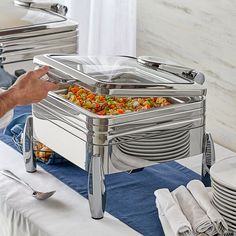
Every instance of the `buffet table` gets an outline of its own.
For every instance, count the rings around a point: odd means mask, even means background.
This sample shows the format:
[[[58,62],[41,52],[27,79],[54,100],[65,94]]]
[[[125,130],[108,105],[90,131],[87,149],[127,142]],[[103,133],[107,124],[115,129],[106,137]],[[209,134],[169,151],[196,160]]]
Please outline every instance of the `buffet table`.
[[[79,235],[139,235],[139,233],[106,212],[105,217],[101,220],[95,220],[91,219],[87,200],[41,168],[39,167],[37,172],[32,175],[25,172],[21,155],[16,151],[4,143],[0,141],[0,169],[10,169],[20,177],[27,181],[41,191],[47,191],[56,189],[57,193],[52,198],[45,201],[38,201],[32,198],[29,192],[22,186],[3,176],[0,176],[0,220],[1,228],[0,235],[23,236],[31,235],[44,236],[51,235],[62,236],[66,235],[70,236]],[[200,156],[178,161],[198,172],[200,169]],[[234,155],[234,153],[216,144],[216,154],[217,160]],[[165,235],[168,235],[168,228],[164,228]]]
[[[0,176],[0,235],[5,236],[42,236],[53,235],[58,236],[95,235],[139,235],[138,233],[120,221],[109,214],[105,212],[105,217],[101,220],[93,220],[90,215],[89,206],[87,200],[38,166],[38,172],[32,174],[26,173],[24,169],[24,164],[21,155],[10,147],[0,141],[0,169],[11,169],[15,174],[27,181],[41,191],[57,190],[56,195],[45,201],[38,201],[32,198],[30,192],[21,185],[1,175]]]

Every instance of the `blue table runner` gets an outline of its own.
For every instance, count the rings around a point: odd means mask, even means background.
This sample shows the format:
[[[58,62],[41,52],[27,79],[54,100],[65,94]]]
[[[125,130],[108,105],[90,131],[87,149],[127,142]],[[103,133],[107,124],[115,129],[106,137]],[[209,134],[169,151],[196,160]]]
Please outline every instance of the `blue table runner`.
[[[158,217],[158,213],[156,208],[155,201],[154,190],[162,188],[167,188],[171,191],[181,185],[185,185],[193,179],[200,179],[200,176],[191,170],[181,165],[174,161],[164,163],[144,168],[142,171],[134,172],[130,174],[125,172],[112,174],[106,176],[106,186],[107,194],[106,211],[143,235],[152,236],[156,235],[160,236],[164,235],[160,221]],[[45,170],[82,195],[87,198],[87,172],[78,167],[73,164],[68,162],[68,163],[49,165],[38,163]],[[0,134],[0,139],[15,149],[15,146],[10,137],[2,134]],[[16,108],[16,114],[21,114],[28,111],[28,108]]]

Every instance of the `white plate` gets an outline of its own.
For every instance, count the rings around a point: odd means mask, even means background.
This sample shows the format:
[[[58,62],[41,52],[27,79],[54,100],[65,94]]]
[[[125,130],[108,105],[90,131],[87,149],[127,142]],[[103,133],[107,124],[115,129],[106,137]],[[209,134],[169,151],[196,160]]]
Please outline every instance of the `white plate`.
[[[219,199],[216,199],[213,195],[213,202],[217,208],[217,209],[222,211],[224,214],[228,214],[228,218],[229,217],[233,220],[235,221],[235,225],[236,223],[236,210],[232,209],[229,209],[227,205],[227,207],[223,204],[221,204],[223,203],[217,200]]]
[[[154,146],[153,148],[147,149],[140,149],[140,146],[130,147],[124,144],[119,144],[118,146],[125,150],[129,151],[130,152],[134,152],[143,154],[150,153],[154,153],[152,154],[159,153],[164,153],[176,150],[178,150],[184,146],[189,146],[189,140],[186,141],[181,143],[177,145],[176,144],[172,145],[169,147],[158,147]]]
[[[211,167],[210,172],[211,177],[218,183],[224,186],[236,191],[236,156],[228,158],[227,158],[217,162]]]
[[[212,179],[212,183],[216,186],[215,187],[226,193],[230,195],[232,195],[236,196],[236,191],[234,191],[228,188],[223,186],[217,182]]]
[[[221,200],[222,199],[214,195],[213,197],[214,201],[218,203],[224,210],[225,208],[225,211],[232,215],[233,216],[235,216],[236,218],[236,207],[229,205],[226,201],[226,203]]]
[[[234,193],[236,193],[236,189],[233,189],[221,184],[222,183],[217,182],[217,180],[216,180],[211,177],[211,180],[215,183],[222,188]]]
[[[165,161],[163,160],[167,161],[171,160],[178,159],[179,156],[181,156],[181,158],[187,157],[189,152],[184,150],[180,153],[171,155],[163,156],[165,155],[157,156],[152,156],[136,155],[132,155],[126,152],[120,150],[121,153],[126,155],[130,157],[132,156],[136,158],[150,161],[158,162]]]
[[[224,216],[222,215],[226,222],[228,226],[229,230],[234,231],[232,232],[236,232],[236,225],[230,222],[230,219],[226,216]]]
[[[188,134],[190,132],[187,130],[183,130],[185,131],[181,131],[170,133],[166,133],[159,135],[154,135],[143,139],[151,140],[149,141],[160,140],[168,140],[179,137],[181,136],[179,135],[183,136]]]
[[[163,130],[154,130],[156,131],[151,131],[142,133],[138,133],[134,135],[126,135],[119,138],[126,139],[133,138],[134,136],[136,137],[138,136],[144,138],[161,138],[170,137],[174,135],[177,135],[181,133],[187,132],[188,130],[177,131],[171,132],[167,132]],[[149,137],[146,137],[147,136]]]
[[[190,136],[186,133],[178,133],[180,134],[169,136],[171,137],[164,137],[152,138],[148,138],[138,139],[137,142],[141,143],[145,142],[144,143],[150,142],[148,143],[155,143],[166,142],[164,143],[168,142],[175,141],[179,138],[183,138],[182,139],[187,136],[189,137]]]
[[[236,196],[229,194],[221,190],[214,185],[214,183],[212,183],[212,186],[215,191],[217,191],[218,195],[222,195],[228,198],[234,200],[232,201],[236,201]]]
[[[236,201],[234,204],[230,199],[230,201],[225,199],[225,198],[221,196],[223,195],[218,195],[215,191],[213,195],[219,202],[222,202],[222,204],[227,206],[231,209],[234,209],[236,212]]]
[[[182,158],[187,157],[189,153],[189,150],[185,150],[185,149],[180,152],[170,155],[171,154],[167,155],[158,155],[160,156],[155,155],[153,156],[141,154],[142,155],[133,154],[133,153],[131,154],[127,152],[123,151],[122,152],[119,148],[120,153],[125,154],[130,157],[134,157],[138,159],[142,159],[152,161],[160,162],[160,161],[178,159],[180,159],[176,157],[182,156],[180,157]]]
[[[137,162],[138,162],[138,166],[142,167],[141,166],[141,165],[145,166],[154,164],[168,161],[181,159],[185,157],[186,155],[187,154],[183,153],[177,156],[176,155],[172,157],[165,158],[151,159],[153,160],[138,157],[129,155],[122,152],[115,146],[113,148],[112,155],[115,155],[117,159],[123,163],[124,163],[130,166],[137,166]]]
[[[127,141],[129,140],[121,140],[118,138],[117,140],[123,143],[125,143],[132,146],[141,146],[142,148],[145,147],[159,146],[160,147],[173,145],[177,143],[182,142],[184,140],[189,139],[189,136],[184,135],[186,136],[181,135],[181,136],[174,139],[166,140],[159,140],[155,141],[149,140],[143,140],[143,139]]]
[[[137,156],[142,157],[165,157],[174,155],[178,155],[182,153],[184,150],[185,152],[189,151],[189,145],[187,144],[178,149],[173,151],[164,151],[161,153],[145,153],[147,152],[141,153],[137,151],[130,151],[124,148],[119,146],[118,148],[123,152],[129,155]]]
[[[236,226],[231,224],[232,223],[230,223],[226,221],[227,224],[229,229],[230,230],[234,232],[236,232]]]
[[[149,141],[148,145],[147,143],[146,145],[144,144],[141,145],[140,143],[136,142],[125,142],[118,145],[123,146],[127,148],[132,149],[141,148],[143,150],[157,150],[166,148],[170,148],[178,146],[184,143],[189,142],[189,137],[181,137],[177,139],[170,142],[166,142],[166,141],[163,142],[151,143],[151,146]]]
[[[226,222],[228,226],[229,226],[235,230],[236,228],[236,220],[232,219],[230,214],[226,213],[218,208],[217,209],[221,215],[222,215]]]
[[[165,135],[158,135],[150,137],[145,138],[145,137],[138,139],[136,138],[140,136],[141,135],[137,134],[132,136],[127,136],[116,138],[120,141],[129,141],[131,139],[135,138],[135,142],[139,143],[148,142],[149,144],[155,142],[153,143],[168,141],[173,141],[180,137],[187,136],[188,136],[189,131],[185,131],[183,132],[179,132],[175,134],[171,133],[170,135],[169,133]]]
[[[217,198],[222,200],[223,203],[224,201],[227,205],[227,203],[232,206],[235,207],[236,207],[236,200],[233,199],[220,193],[216,190],[214,188],[214,192],[213,195],[217,196]]]
[[[236,231],[236,226],[235,225],[231,223],[226,220],[226,222],[228,226],[229,230],[235,233]],[[226,233],[226,235],[227,235],[227,234]]]
[[[132,153],[135,155],[145,155],[145,156],[149,155],[160,156],[165,155],[163,156],[169,155],[174,153],[178,153],[180,151],[184,149],[188,149],[186,148],[189,147],[189,143],[183,143],[182,145],[174,146],[171,148],[156,149],[149,149],[151,150],[146,149],[132,148],[128,148],[124,146],[119,145],[118,147],[123,151],[127,152]]]

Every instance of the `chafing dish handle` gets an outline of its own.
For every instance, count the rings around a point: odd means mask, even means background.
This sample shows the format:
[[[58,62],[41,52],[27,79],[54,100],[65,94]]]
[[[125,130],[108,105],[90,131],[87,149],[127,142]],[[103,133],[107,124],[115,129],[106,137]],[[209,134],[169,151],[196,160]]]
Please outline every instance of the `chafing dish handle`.
[[[23,133],[23,156],[25,164],[26,171],[31,173],[36,171],[36,157],[34,156],[33,149],[33,117],[31,116],[29,116],[26,121]]]
[[[53,3],[43,3],[35,2],[28,0],[14,0],[14,3],[17,5],[26,7],[31,8],[35,8],[47,10],[52,11],[64,16],[67,14],[68,8],[65,6],[57,3],[51,4]]]
[[[186,67],[164,63],[159,61],[159,58],[154,57],[150,56],[141,56],[137,58],[137,62],[147,67],[149,67],[155,70],[160,70],[173,74],[177,76],[195,81],[197,83],[202,85],[205,81],[205,77],[204,74],[193,69]]]
[[[88,196],[90,208],[91,215],[93,219],[102,219],[104,214],[106,199],[105,177],[104,174],[102,164],[102,157],[98,155],[95,155],[91,157],[89,165],[88,182]]]

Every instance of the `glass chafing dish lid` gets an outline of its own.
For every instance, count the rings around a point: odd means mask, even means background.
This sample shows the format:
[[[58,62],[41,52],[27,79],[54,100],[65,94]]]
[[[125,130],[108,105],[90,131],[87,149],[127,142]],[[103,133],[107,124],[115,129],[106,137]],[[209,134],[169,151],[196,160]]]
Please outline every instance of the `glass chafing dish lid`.
[[[50,68],[49,75],[53,80],[73,82],[97,94],[117,96],[197,96],[202,96],[206,94],[206,89],[201,85],[195,82],[193,76],[186,76],[187,72],[185,71],[194,71],[186,68],[183,74],[168,70],[148,65],[137,58],[122,56],[90,56],[86,57],[75,55],[40,55],[34,57],[34,63],[41,65],[48,65]]]
[[[58,23],[63,22],[67,20],[66,18],[61,15],[54,13],[53,12],[35,8],[29,8],[15,5],[13,0],[1,0],[0,3],[0,12],[1,10],[0,19],[0,37],[6,35],[16,33],[14,34],[18,34],[25,31],[25,29],[36,30],[41,30],[47,28],[47,24]]]

